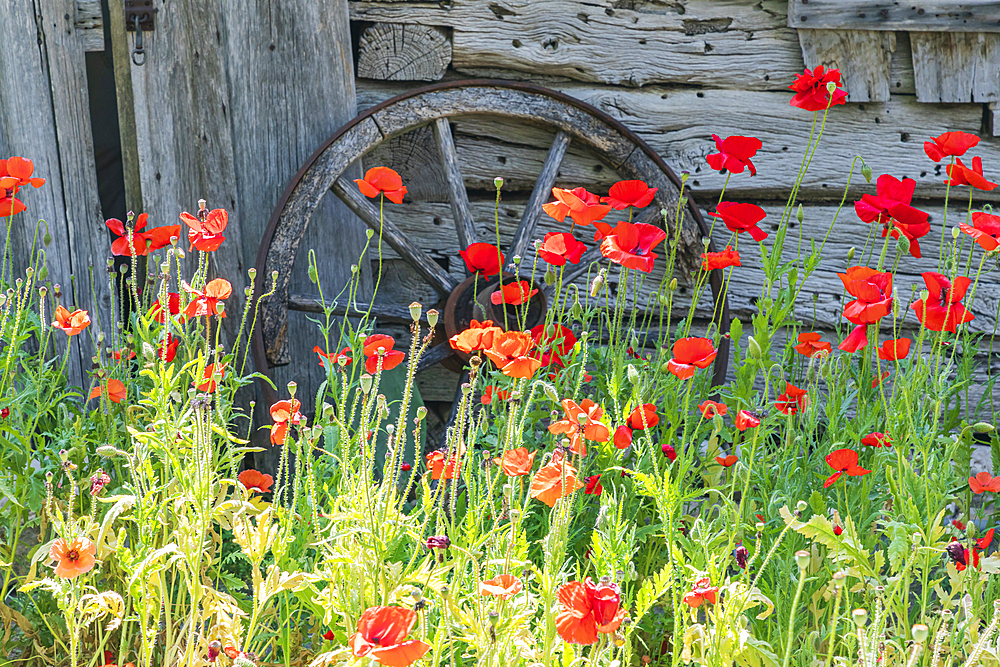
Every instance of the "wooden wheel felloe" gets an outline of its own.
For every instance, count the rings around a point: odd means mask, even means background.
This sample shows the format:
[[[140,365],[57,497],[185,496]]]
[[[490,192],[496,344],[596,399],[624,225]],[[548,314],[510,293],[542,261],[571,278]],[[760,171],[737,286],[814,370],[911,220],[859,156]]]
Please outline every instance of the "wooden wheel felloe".
[[[366,198],[345,174],[348,168],[389,140],[426,125],[432,128],[460,248],[479,240],[450,122],[464,116],[495,116],[555,129],[555,135],[508,247],[504,249],[508,271],[512,269],[512,257],[528,255],[543,211],[570,143],[586,146],[624,178],[640,179],[659,189],[646,221],[663,223],[659,211],[678,211],[681,181],[657,154],[626,127],[598,109],[559,92],[525,83],[476,80],[430,85],[393,98],[362,113],[327,140],[302,167],[276,206],[264,235],[256,260],[257,280],[255,295],[268,290],[272,272],[278,275],[275,293],[260,303],[260,325],[254,333],[254,356],[258,372],[288,363],[287,310],[320,311],[319,305],[314,297],[289,293],[290,278],[301,238],[325,195],[331,191],[377,234],[381,227],[377,202]],[[456,279],[393,223],[393,208],[386,206],[381,224],[382,238],[438,296],[448,336],[466,327],[473,314],[471,299],[474,281]],[[677,267],[685,275],[698,266],[708,229],[696,204],[687,196],[686,214],[696,224],[682,226]],[[410,321],[406,303],[387,305],[376,303],[371,312],[379,321],[404,324]],[[716,270],[710,279],[714,302],[720,302],[715,321],[721,331],[728,330],[728,305],[720,299],[721,277]],[[440,341],[421,358],[421,369],[453,357],[453,352],[445,339]],[[565,283],[581,277],[598,252],[591,248],[578,266],[566,266]],[[724,339],[715,364],[714,382],[723,381],[728,360],[728,341]],[[480,281],[479,288],[494,289],[498,281]],[[349,315],[347,308],[340,308],[338,314]],[[668,224],[668,233],[673,234],[676,226]]]

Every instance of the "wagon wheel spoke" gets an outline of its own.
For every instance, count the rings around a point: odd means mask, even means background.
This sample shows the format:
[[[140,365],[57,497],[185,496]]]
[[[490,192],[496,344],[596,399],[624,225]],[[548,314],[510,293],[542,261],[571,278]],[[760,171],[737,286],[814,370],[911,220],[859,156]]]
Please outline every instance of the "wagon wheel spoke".
[[[447,341],[432,347],[421,355],[418,363],[416,372],[420,372],[450,357],[455,352]]]
[[[382,304],[356,303],[339,303],[333,306],[332,313],[339,317],[359,317],[367,313],[384,322],[409,325],[413,322],[408,308]],[[288,302],[288,309],[301,312],[318,313],[323,313],[323,302],[318,296],[302,294],[290,294]]]
[[[462,173],[458,161],[457,153],[448,118],[440,118],[435,121],[434,128],[434,135],[439,151],[442,166],[444,170],[449,189],[450,204],[460,245],[463,249],[476,242],[476,235],[472,213]]]
[[[569,134],[560,130],[556,135],[551,146],[541,171],[525,208],[507,255],[508,266],[513,267],[512,257],[517,256],[524,257],[536,228],[538,219],[542,211],[542,205],[551,197],[551,191],[571,138]]]
[[[571,269],[564,273],[562,282],[563,288],[572,283],[587,272],[590,268],[591,263],[600,256],[599,247],[594,247],[588,249],[581,257],[580,262]],[[553,296],[555,289],[554,284],[545,288],[546,295]]]
[[[428,255],[409,240],[395,224],[391,222],[388,216],[383,215],[381,225],[383,239],[409,264],[424,277],[433,288],[442,295],[448,295],[457,284],[449,274]],[[331,189],[360,219],[376,232],[380,232],[380,212],[348,179],[341,177],[335,181]]]

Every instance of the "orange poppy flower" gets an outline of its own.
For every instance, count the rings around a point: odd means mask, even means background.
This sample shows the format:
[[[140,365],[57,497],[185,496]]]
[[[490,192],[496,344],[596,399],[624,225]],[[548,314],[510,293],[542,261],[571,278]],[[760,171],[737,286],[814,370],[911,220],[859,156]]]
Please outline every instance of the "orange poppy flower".
[[[161,324],[165,323],[166,317],[162,309],[159,299],[153,302],[146,317],[154,316],[155,321]],[[168,311],[170,315],[178,315],[180,312],[180,298],[177,292],[172,292],[168,294]]]
[[[712,419],[716,413],[717,414],[724,417],[727,413],[728,409],[726,404],[710,400],[706,400],[697,406],[704,419]]]
[[[545,236],[542,243],[538,249],[539,256],[550,265],[557,266],[564,266],[567,262],[577,264],[588,247],[578,240],[570,233],[549,232]]]
[[[565,415],[565,419],[554,422],[547,428],[552,434],[565,434],[571,438],[570,448],[574,452],[584,456],[587,454],[585,439],[595,442],[607,442],[610,437],[610,432],[607,426],[599,421],[603,415],[603,409],[589,399],[585,399],[578,404],[571,399],[566,398],[561,402]]]
[[[649,205],[652,201],[658,188],[651,188],[642,180],[623,180],[612,185],[609,191],[609,196],[600,198],[602,202],[606,203],[616,210],[624,210],[630,207],[643,208]]]
[[[984,191],[991,191],[996,188],[998,184],[986,180],[983,174],[982,160],[978,156],[972,158],[972,164],[971,168],[964,165],[960,159],[956,159],[956,164],[946,166],[946,172],[949,178],[944,183],[951,186],[968,185],[972,188]]]
[[[464,446],[456,452],[453,452],[446,462],[446,452],[442,450],[432,451],[426,455],[426,465],[431,471],[431,480],[437,480],[441,479],[450,480],[459,477],[461,468],[461,457],[465,454]]]
[[[668,237],[666,231],[654,225],[643,223],[620,222],[602,241],[600,248],[602,255],[611,261],[624,267],[648,273],[652,271],[658,255],[652,250]]]
[[[561,610],[556,619],[556,627],[561,638],[566,642],[584,645],[596,644],[599,634],[613,634],[627,617],[627,613],[620,605],[620,587],[604,578],[596,584],[588,576],[583,582],[572,581],[560,587],[558,595]]]
[[[34,166],[32,160],[15,156],[4,160],[0,160],[0,189],[9,190],[29,186],[38,188],[45,184],[45,179],[33,177]]]
[[[497,332],[503,331],[499,327],[495,327],[492,320],[486,320],[482,322],[473,319],[467,329],[451,337],[448,342],[452,348],[468,354],[490,347],[492,343],[492,336]]]
[[[241,472],[238,476],[238,481],[249,491],[253,493],[267,493],[271,490],[271,486],[273,482],[273,477],[268,474],[263,474],[254,469],[250,469]]]
[[[501,466],[502,471],[508,476],[523,476],[529,474],[533,466],[533,460],[538,451],[533,451],[529,453],[528,449],[524,447],[520,447],[515,449],[507,450],[502,457],[498,457],[494,458],[494,463]]]
[[[961,231],[971,236],[984,250],[989,251],[996,250],[1000,245],[1000,216],[978,211],[970,214],[974,225],[970,226],[963,222],[959,226]]]
[[[908,354],[912,341],[908,338],[901,338],[899,339],[886,340],[878,350],[878,356],[880,360],[894,361],[904,359]]]
[[[731,467],[738,461],[738,457],[731,454],[724,457],[720,456],[716,456],[715,459],[718,464],[724,467]]]
[[[996,493],[1000,493],[1000,477],[992,477],[989,473],[984,471],[979,473],[973,477],[969,477],[969,485],[974,494],[979,495],[987,492]]]
[[[980,140],[978,136],[960,131],[951,131],[935,137],[924,143],[924,150],[928,157],[935,162],[940,162],[944,157],[962,156],[971,148],[977,146]]]
[[[750,428],[757,428],[760,424],[760,418],[752,412],[745,410],[740,410],[737,414],[735,425],[739,431],[744,431]]]
[[[543,210],[549,215],[561,223],[568,214],[576,224],[585,226],[602,219],[609,213],[612,207],[601,203],[598,197],[582,188],[568,190],[554,187],[551,192],[557,201],[549,203],[543,205]]]
[[[73,336],[78,334],[88,327],[91,322],[87,311],[78,309],[70,313],[64,306],[58,305],[54,314],[55,320],[52,324],[53,327],[63,330],[69,336]]]
[[[196,248],[202,251],[209,252],[217,250],[225,239],[222,233],[226,228],[228,223],[228,214],[226,210],[220,208],[209,211],[204,221],[186,212],[181,213],[180,218],[189,228],[188,234],[190,246],[189,250]]]
[[[539,469],[533,478],[530,490],[530,497],[541,501],[550,507],[554,506],[556,501],[569,495],[584,486],[578,479],[576,469],[564,460],[563,452],[557,451],[553,455],[549,463]]]
[[[50,548],[49,555],[50,560],[55,562],[55,574],[64,579],[72,579],[91,570],[95,566],[96,552],[96,545],[86,537],[79,537],[69,541],[64,538],[57,539]]]
[[[717,352],[711,340],[706,338],[692,337],[678,339],[673,345],[673,358],[668,361],[668,371],[683,381],[694,376],[696,369],[705,369],[716,359]]]
[[[89,395],[88,400],[101,397],[103,393],[109,400],[114,403],[120,403],[126,398],[127,394],[124,384],[119,379],[109,379],[106,384],[102,384],[93,388]]]
[[[180,230],[180,225],[164,226],[142,232],[148,221],[148,214],[142,213],[136,218],[132,236],[132,246],[129,245],[128,234],[122,221],[114,218],[106,220],[106,226],[119,237],[112,242],[111,250],[115,256],[145,256],[150,251],[154,251],[169,245],[171,238],[179,236]]]
[[[208,364],[204,370],[201,382],[196,381],[192,381],[192,385],[200,391],[208,393],[213,393],[217,387],[217,380],[212,376],[219,375],[219,380],[224,379],[227,368],[225,363],[220,363],[216,369],[217,364]]]
[[[540,359],[543,366],[552,365],[557,368],[561,368],[565,366],[564,358],[572,353],[577,340],[571,329],[559,324],[550,324],[546,330],[545,325],[539,324],[529,330],[535,343],[542,352]]]
[[[405,640],[418,622],[418,614],[413,610],[395,606],[379,606],[366,609],[358,621],[357,630],[349,639],[348,643],[354,656],[359,658],[367,657],[387,667],[406,667],[424,656],[432,647],[421,640]]]
[[[820,341],[821,335],[817,332],[803,332],[798,335],[799,344],[794,348],[798,353],[811,358],[824,353],[828,355],[832,352],[832,343]]]
[[[365,338],[362,353],[366,356],[365,369],[369,374],[375,374],[379,368],[379,360],[381,357],[381,371],[389,371],[398,366],[405,359],[405,353],[393,349],[395,342],[392,337],[384,334],[373,334]]]
[[[321,347],[317,345],[313,350],[319,357],[319,364],[323,367],[323,359],[327,359],[331,364],[330,368],[335,368],[339,367],[339,363],[342,358],[346,360],[344,366],[352,364],[352,359],[351,355],[352,351],[350,347],[346,346],[338,352],[325,353]]]
[[[616,448],[621,449],[625,449],[632,445],[633,439],[633,432],[628,425],[623,424],[616,429],[613,438],[613,443]]]
[[[541,361],[528,356],[534,346],[534,340],[530,334],[518,331],[496,332],[492,338],[492,345],[484,350],[485,355],[497,366],[503,374],[509,377],[524,379],[530,378],[538,369],[541,365]]]
[[[520,579],[511,574],[502,573],[492,579],[479,583],[479,594],[485,596],[490,596],[505,600],[509,599],[518,593],[523,589],[523,585]]]
[[[8,194],[4,190],[0,190],[0,204],[0,217],[8,218],[21,212],[25,211],[27,207],[19,200]]]
[[[499,289],[494,291],[491,295],[491,302],[495,305],[505,304],[506,305],[520,305],[528,301],[538,293],[538,289],[532,289],[531,285],[528,281],[522,280],[504,285]]]
[[[392,202],[398,204],[402,204],[404,196],[407,192],[407,188],[402,184],[402,180],[397,172],[388,167],[380,166],[368,169],[363,179],[354,179],[361,193],[370,198],[374,198],[382,194]]]
[[[498,389],[498,388],[491,385],[486,387],[480,400],[482,405],[488,405],[492,403],[494,396],[501,401],[506,401],[510,395],[510,391]]]
[[[659,418],[657,414],[655,405],[647,403],[640,406],[637,406],[633,409],[628,418],[628,425],[633,431],[638,430],[642,430],[655,427],[659,422]]]
[[[866,325],[875,324],[891,312],[892,302],[892,288],[893,278],[891,273],[880,272],[867,267],[855,266],[847,269],[845,273],[838,273],[846,291],[855,298],[844,306],[843,316],[858,327],[840,344],[839,349],[853,353],[867,345]]]
[[[691,591],[690,591],[683,596],[683,601],[692,608],[697,608],[703,603],[715,604],[717,600],[718,587],[711,587],[711,582],[709,578],[701,578],[696,581]]]
[[[733,266],[742,266],[740,256],[738,251],[733,250],[732,246],[727,246],[725,251],[719,252],[706,252],[702,253],[702,270],[709,271],[727,268]]]
[[[182,287],[186,293],[193,294],[194,298],[184,310],[185,319],[203,316],[208,317],[216,313],[221,318],[226,318],[224,309],[221,313],[217,313],[217,305],[220,301],[228,298],[232,293],[232,286],[230,282],[222,278],[216,278],[208,283],[203,292],[182,281]]]
[[[285,400],[280,400],[271,406],[270,411],[270,415],[274,423],[271,430],[271,442],[275,445],[280,445],[284,443],[289,424],[299,425],[305,417],[299,411],[301,404],[297,399],[287,399]]]
[[[471,244],[459,253],[465,262],[467,267],[470,272],[484,278],[499,274],[505,260],[502,252],[494,245],[480,242]]]

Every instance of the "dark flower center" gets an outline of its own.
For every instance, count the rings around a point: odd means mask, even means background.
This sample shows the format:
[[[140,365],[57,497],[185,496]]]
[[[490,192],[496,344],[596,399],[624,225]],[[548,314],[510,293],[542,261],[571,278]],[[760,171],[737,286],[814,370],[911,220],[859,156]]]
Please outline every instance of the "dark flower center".
[[[79,554],[77,550],[70,550],[67,555],[67,558],[72,561],[76,561],[79,560]]]

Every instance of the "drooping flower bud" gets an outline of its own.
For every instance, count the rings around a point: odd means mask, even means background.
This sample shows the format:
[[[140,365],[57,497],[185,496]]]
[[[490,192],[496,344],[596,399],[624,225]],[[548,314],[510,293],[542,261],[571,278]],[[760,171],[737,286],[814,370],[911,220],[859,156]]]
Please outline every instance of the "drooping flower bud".
[[[863,164],[861,171],[867,183],[871,183],[873,174],[871,167],[866,164]]]

